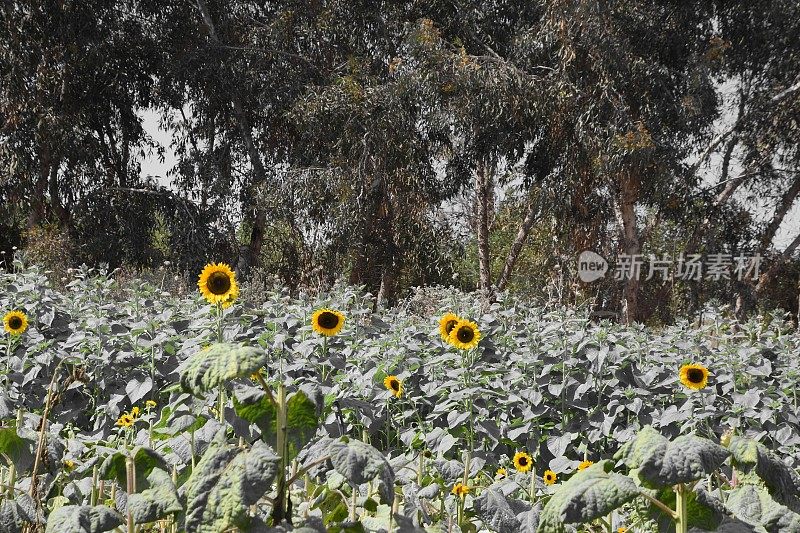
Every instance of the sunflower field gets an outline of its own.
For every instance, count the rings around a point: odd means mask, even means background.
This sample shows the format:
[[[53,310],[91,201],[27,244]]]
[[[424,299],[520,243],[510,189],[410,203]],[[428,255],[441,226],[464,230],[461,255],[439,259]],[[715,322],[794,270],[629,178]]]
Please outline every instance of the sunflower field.
[[[593,322],[576,311],[539,309],[510,299],[490,304],[448,289],[421,291],[390,311],[372,312],[373,298],[346,285],[320,296],[293,298],[280,291],[263,294],[259,305],[242,301],[235,276],[226,264],[209,264],[198,277],[198,292],[181,298],[144,282],[121,285],[109,274],[85,268],[75,271],[63,292],[51,288],[41,270],[21,267],[0,277],[0,310],[3,322],[0,404],[0,532],[58,533],[145,532],[447,532],[800,531],[800,426],[798,404],[800,337],[777,315],[739,324],[714,313],[700,326],[682,323],[659,330]]]

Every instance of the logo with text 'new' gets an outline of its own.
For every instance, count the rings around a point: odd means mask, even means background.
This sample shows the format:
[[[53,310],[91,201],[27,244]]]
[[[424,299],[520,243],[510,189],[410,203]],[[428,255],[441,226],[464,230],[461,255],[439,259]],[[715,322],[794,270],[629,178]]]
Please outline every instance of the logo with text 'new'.
[[[614,279],[621,281],[632,279],[653,279],[693,281],[709,280],[713,281],[735,279],[741,281],[747,279],[757,281],[761,273],[761,255],[757,255],[714,253],[716,254],[681,254],[676,257],[635,254],[621,254],[617,256],[613,269]],[[604,277],[609,270],[609,261],[595,252],[587,250],[579,255],[577,268],[579,279],[587,284]]]

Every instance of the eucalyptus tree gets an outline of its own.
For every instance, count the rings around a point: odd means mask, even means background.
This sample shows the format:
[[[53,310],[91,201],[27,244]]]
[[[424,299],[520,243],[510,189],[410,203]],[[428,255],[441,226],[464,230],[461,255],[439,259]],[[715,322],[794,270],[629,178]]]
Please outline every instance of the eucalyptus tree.
[[[159,65],[153,61],[153,35],[137,15],[147,1],[131,0],[111,3],[103,1],[59,2],[46,0],[41,2],[21,1],[3,2],[0,6],[0,111],[0,174],[8,193],[8,199],[29,214],[28,226],[49,220],[67,226],[74,207],[86,192],[99,187],[129,187],[135,185],[139,179],[141,154],[158,149],[143,128],[137,110],[150,106],[152,78]]]
[[[540,25],[530,39],[539,45],[551,68],[546,78],[551,88],[553,117],[564,131],[559,149],[570,153],[563,161],[559,178],[568,180],[574,193],[582,190],[593,199],[587,210],[612,214],[619,232],[620,252],[628,256],[639,255],[648,236],[662,219],[676,216],[684,199],[690,196],[698,179],[682,165],[697,139],[707,135],[715,110],[714,92],[704,55],[712,29],[710,8],[701,2],[587,2],[555,1],[548,3]],[[631,275],[623,284],[622,308],[625,321],[630,322],[639,317],[639,280]],[[651,214],[648,220],[642,220],[642,212]],[[573,204],[586,202],[573,196]]]

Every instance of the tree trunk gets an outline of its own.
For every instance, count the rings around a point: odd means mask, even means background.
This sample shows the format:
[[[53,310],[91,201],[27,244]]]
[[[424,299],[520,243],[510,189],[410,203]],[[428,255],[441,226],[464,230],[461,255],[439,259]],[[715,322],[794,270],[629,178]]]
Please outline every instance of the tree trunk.
[[[489,232],[490,208],[492,204],[493,184],[490,167],[486,162],[481,162],[476,169],[476,204],[479,271],[479,289],[491,293],[492,287],[490,255]]]
[[[529,203],[527,211],[509,251],[501,273],[498,279],[497,288],[498,291],[504,291],[507,286],[514,268],[532,227],[535,221],[539,218],[541,211],[541,207],[538,200],[533,200]]]
[[[783,195],[770,222],[765,229],[760,240],[760,250],[763,254],[768,249],[786,215],[789,211],[795,200],[800,192],[800,176],[798,176],[790,187]]]
[[[240,94],[234,89],[231,93],[231,101],[236,121],[246,147],[253,171],[253,187],[266,182],[266,171],[253,139],[251,127]],[[250,216],[252,224],[251,237],[246,252],[240,256],[237,268],[241,276],[246,276],[251,268],[258,266],[266,225],[266,215],[259,209],[257,201],[251,198],[252,202],[245,216]],[[195,0],[210,39],[216,44],[221,44],[205,0]]]
[[[800,245],[800,234],[798,234],[785,250],[779,255],[767,271],[764,272],[759,278],[758,284],[756,285],[755,292],[757,294],[761,292],[769,285],[784,263],[789,260],[795,251]]]
[[[637,219],[635,210],[639,192],[639,185],[638,180],[626,172],[621,177],[619,184],[619,195],[615,207],[617,219],[621,229],[622,245],[623,252],[628,256],[634,257],[640,253],[640,243],[637,224]],[[631,272],[631,276],[624,280],[622,303],[622,313],[625,324],[633,324],[639,317],[639,307],[638,296],[640,283],[639,277]]]

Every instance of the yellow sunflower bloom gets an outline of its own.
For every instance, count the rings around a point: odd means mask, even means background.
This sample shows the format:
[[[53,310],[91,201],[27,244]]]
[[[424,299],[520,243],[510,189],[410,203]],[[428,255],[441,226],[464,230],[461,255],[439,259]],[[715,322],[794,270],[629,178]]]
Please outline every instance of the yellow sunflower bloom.
[[[594,464],[594,461],[584,460],[579,464],[578,469],[580,471],[585,469],[589,467]]]
[[[557,474],[551,470],[546,470],[543,475],[543,480],[546,485],[552,485],[556,483],[557,479]]]
[[[133,418],[138,418],[141,412],[140,408],[137,406],[135,406],[131,409],[130,414]]]
[[[65,459],[63,462],[64,466],[67,471],[72,471],[75,467],[75,462],[69,459]]]
[[[618,527],[617,532],[618,533],[625,533],[627,532],[627,528],[625,527]]]
[[[28,320],[26,314],[18,310],[14,310],[4,314],[3,320],[4,330],[12,335],[20,335],[28,328]]]
[[[448,339],[450,343],[457,348],[463,350],[469,350],[476,347],[480,341],[481,335],[476,323],[466,320],[461,320],[454,326],[449,335]]]
[[[449,336],[451,332],[456,325],[462,319],[457,315],[449,312],[442,316],[439,322],[439,331],[441,336],[444,341],[449,342]]]
[[[497,469],[495,476],[495,478],[500,479],[505,478],[507,475],[507,471],[505,468],[501,467]]]
[[[238,285],[234,284],[233,288],[230,293],[228,297],[221,304],[223,309],[227,309],[232,306],[235,301],[239,296],[239,292]]]
[[[531,456],[527,453],[523,451],[518,451],[520,452],[516,452],[513,458],[513,463],[517,471],[522,472],[527,472],[532,469],[533,464]]]
[[[698,364],[689,364],[681,367],[679,374],[681,383],[688,388],[695,390],[700,390],[706,387],[708,383],[709,372],[707,368]]]
[[[387,390],[391,391],[396,398],[400,398],[403,392],[403,388],[402,381],[393,375],[388,375],[384,380],[384,385]]]
[[[313,330],[318,333],[325,336],[336,336],[341,330],[345,321],[345,317],[340,311],[329,309],[319,309],[313,313],[311,322]]]
[[[157,405],[157,403],[153,400],[147,400],[145,403],[146,408],[149,409],[155,408]]]
[[[462,498],[463,498],[471,491],[470,487],[459,482],[455,484],[451,492],[453,494]]]
[[[131,427],[134,423],[134,417],[127,413],[123,413],[116,422],[116,425],[122,427],[126,427],[124,428]]]
[[[222,263],[211,263],[206,265],[199,276],[198,283],[198,287],[203,297],[211,304],[224,304],[227,302],[229,306],[238,294],[238,287],[235,278],[235,274],[231,269],[229,265]]]

